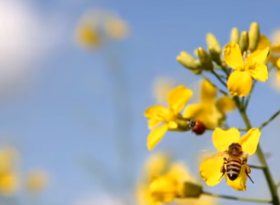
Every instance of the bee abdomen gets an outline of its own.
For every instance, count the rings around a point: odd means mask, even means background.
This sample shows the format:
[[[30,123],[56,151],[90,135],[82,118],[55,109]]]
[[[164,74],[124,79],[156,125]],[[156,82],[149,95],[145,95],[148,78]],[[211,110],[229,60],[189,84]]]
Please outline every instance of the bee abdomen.
[[[226,169],[227,175],[229,179],[233,181],[234,180],[237,178],[240,172],[241,168],[241,161],[237,160],[230,160],[227,162]]]

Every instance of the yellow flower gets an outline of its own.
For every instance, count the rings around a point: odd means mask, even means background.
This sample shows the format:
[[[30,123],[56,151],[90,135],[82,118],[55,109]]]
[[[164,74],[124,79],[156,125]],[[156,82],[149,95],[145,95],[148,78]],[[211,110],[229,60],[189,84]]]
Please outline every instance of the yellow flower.
[[[136,204],[141,205],[160,205],[164,203],[157,201],[152,197],[150,192],[149,189],[149,184],[144,182],[144,183],[139,184],[136,188],[136,199],[138,203]]]
[[[145,173],[148,177],[149,178],[151,179],[165,172],[169,166],[170,160],[170,155],[169,157],[168,153],[162,152],[158,152],[149,157],[145,163],[144,167]]]
[[[153,87],[153,95],[157,103],[166,103],[166,98],[167,100],[168,95],[172,90],[175,86],[174,87],[174,82],[172,78],[162,77],[160,77],[155,79]]]
[[[47,182],[47,178],[46,174],[41,171],[34,171],[30,173],[29,173],[26,180],[26,186],[27,190],[35,192],[40,191],[44,188],[45,188]]]
[[[18,186],[18,180],[17,176],[15,172],[4,172],[0,173],[0,193],[6,195],[10,195],[14,194]]]
[[[227,130],[223,130],[219,128],[216,128],[213,134],[213,143],[219,153],[206,159],[201,163],[200,168],[200,173],[202,177],[206,182],[208,186],[214,186],[218,184],[223,178],[223,173],[221,170],[228,168],[223,163],[232,158],[236,160],[241,159],[241,165],[244,161],[244,163],[241,167],[240,173],[236,179],[230,179],[227,170],[225,172],[225,176],[227,184],[236,190],[241,191],[246,191],[246,182],[248,173],[245,172],[247,167],[246,162],[248,156],[253,155],[256,151],[259,141],[261,134],[260,130],[257,128],[253,128],[248,131],[244,136],[240,138],[240,132],[236,128],[232,128]],[[238,146],[238,149],[235,147]]]
[[[197,197],[199,197],[202,191],[200,186],[193,183],[190,184],[190,182],[195,181],[194,179],[189,173],[183,163],[177,162],[172,165],[167,173],[156,178],[151,181],[149,189],[151,195],[154,200],[158,202],[162,202],[167,203],[172,201],[176,198]],[[191,186],[191,190],[187,188]]]
[[[104,23],[105,31],[110,38],[115,39],[123,39],[127,34],[127,27],[126,23],[122,19],[112,16],[111,18],[107,18],[105,22]]]
[[[201,83],[201,95],[200,93],[201,102],[197,104],[192,104],[187,106],[184,111],[183,115],[184,117],[200,121],[208,128],[209,128],[213,129],[219,125],[220,125],[221,121],[225,116],[225,113],[231,111],[235,109],[235,104],[233,100],[229,97],[228,96],[224,96],[218,99],[217,98],[217,91],[215,87],[213,87],[211,83],[206,80],[202,80]]]
[[[150,107],[145,111],[145,115],[148,119],[148,128],[152,130],[148,137],[147,144],[148,150],[152,150],[157,143],[162,139],[165,133],[169,130],[187,131],[178,126],[178,119],[182,118],[180,112],[191,97],[193,92],[182,85],[177,87],[171,91],[168,97],[168,108],[160,105],[155,105]]]
[[[78,27],[76,31],[76,37],[79,44],[84,47],[93,48],[99,47],[101,44],[101,37],[98,30],[97,26],[88,21],[86,22],[82,22]]]
[[[79,44],[84,47],[89,48],[97,48],[104,45],[112,40],[119,40],[123,38],[127,35],[127,26],[124,20],[123,20],[110,12],[99,10],[95,10],[89,12],[84,15],[79,24],[76,30],[76,38]]]
[[[234,96],[238,96],[242,97],[247,95],[250,93],[252,85],[252,78],[259,81],[265,82],[268,78],[268,71],[266,66],[265,61],[269,53],[269,46],[261,50],[257,50],[251,54],[247,56],[245,55],[242,57],[240,49],[238,44],[234,43],[230,43],[226,45],[224,52],[224,57],[226,64],[234,70],[230,75],[228,79],[227,86],[230,93]]]

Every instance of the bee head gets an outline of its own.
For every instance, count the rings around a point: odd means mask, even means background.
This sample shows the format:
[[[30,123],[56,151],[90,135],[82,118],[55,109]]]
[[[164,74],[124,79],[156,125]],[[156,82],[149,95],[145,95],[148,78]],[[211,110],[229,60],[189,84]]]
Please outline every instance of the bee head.
[[[228,151],[228,153],[233,156],[238,156],[242,155],[243,152],[242,149],[241,145],[238,143],[233,143],[229,146]]]

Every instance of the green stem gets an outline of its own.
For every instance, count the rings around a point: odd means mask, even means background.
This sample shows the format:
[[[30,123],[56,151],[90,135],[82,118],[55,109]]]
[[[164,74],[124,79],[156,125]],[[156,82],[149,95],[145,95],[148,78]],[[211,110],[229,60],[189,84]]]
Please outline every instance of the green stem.
[[[280,186],[280,181],[274,186],[277,188]]]
[[[280,114],[280,109],[266,121],[263,123],[262,124],[259,128],[260,129],[262,129],[267,125]]]
[[[217,79],[226,87],[228,86],[226,84],[219,75],[213,70],[211,70],[211,73],[214,74]]]
[[[253,84],[251,90],[251,91],[248,96],[245,102],[244,107],[246,110],[247,108],[247,107],[251,98],[253,90],[254,90],[255,86],[257,81],[255,80],[254,79]]]
[[[263,167],[263,171],[268,184],[272,199],[272,204],[276,205],[280,205],[279,199],[278,195],[277,190],[275,187],[271,172],[266,161],[266,159],[264,153],[261,148],[260,145],[258,145],[256,153],[260,162]],[[252,128],[252,126],[244,108],[241,104],[239,99],[240,98],[236,97],[233,99],[235,100],[242,118],[248,130]]]
[[[264,169],[264,167],[263,166],[251,165],[248,164],[249,167],[253,169]]]
[[[207,81],[220,92],[225,95],[228,96],[228,93],[225,91],[219,88],[218,86],[211,82],[211,80],[203,74],[201,74],[203,78]]]
[[[248,131],[248,129],[246,128],[238,128],[239,131]]]
[[[272,203],[272,201],[268,200],[260,199],[244,198],[236,197],[232,196],[224,195],[215,194],[207,192],[203,192],[202,194],[213,197],[220,198],[228,199],[233,200],[248,202],[263,203]]]

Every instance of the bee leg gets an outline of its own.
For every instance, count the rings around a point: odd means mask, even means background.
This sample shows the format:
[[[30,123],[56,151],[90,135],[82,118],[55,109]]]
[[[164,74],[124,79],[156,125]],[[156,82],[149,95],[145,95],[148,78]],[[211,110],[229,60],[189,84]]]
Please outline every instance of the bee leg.
[[[251,173],[251,169],[246,163],[245,166],[245,172],[248,178],[249,178],[252,183],[254,183],[250,176],[248,175]]]
[[[225,165],[227,162],[226,158],[224,158],[224,162],[222,166],[221,167],[220,171],[222,174],[219,180],[221,180],[221,179],[224,175],[226,171],[225,166]]]

